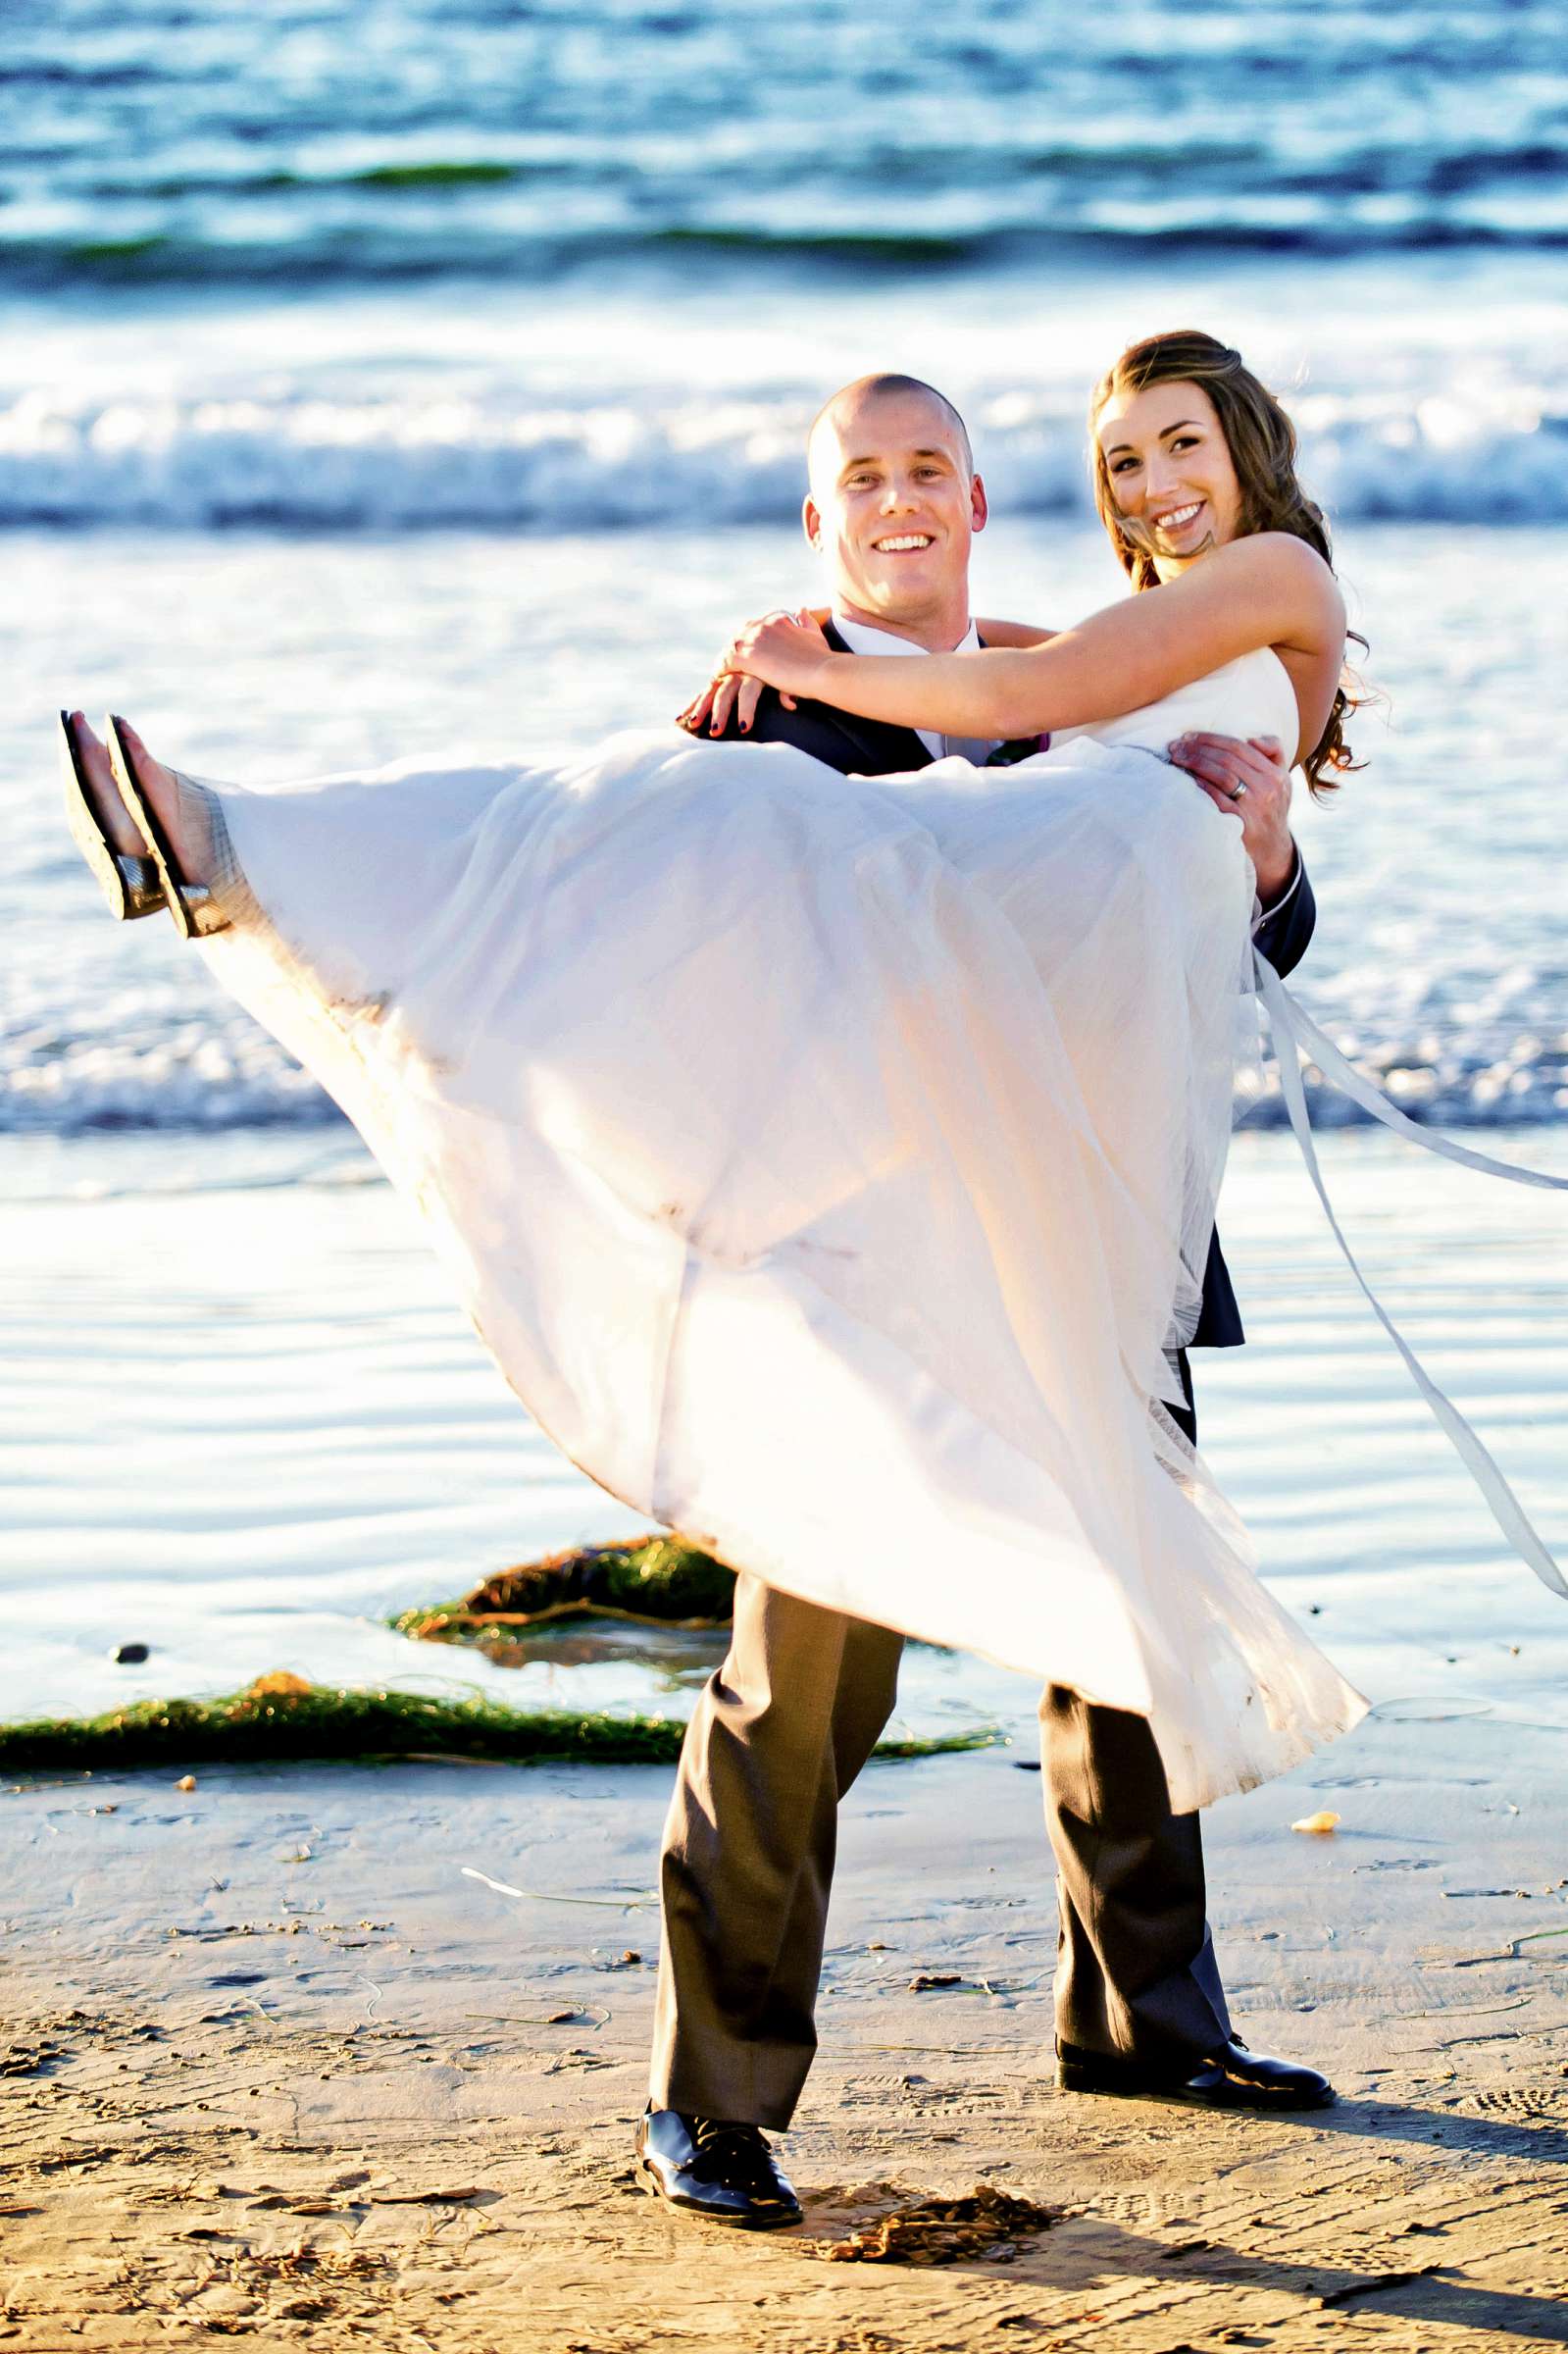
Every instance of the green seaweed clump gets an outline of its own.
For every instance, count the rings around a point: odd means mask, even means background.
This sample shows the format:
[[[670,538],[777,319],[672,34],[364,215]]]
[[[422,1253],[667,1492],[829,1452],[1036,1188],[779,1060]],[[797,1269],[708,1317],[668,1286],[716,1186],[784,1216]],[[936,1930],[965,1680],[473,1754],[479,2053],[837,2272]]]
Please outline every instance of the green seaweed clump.
[[[569,1616],[606,1616],[683,1628],[712,1628],[728,1624],[733,1616],[734,1572],[711,1556],[673,1536],[655,1536],[633,1542],[579,1548],[499,1571],[457,1602],[410,1609],[390,1621],[397,1632],[419,1640],[473,1642],[488,1629],[529,1627]]]
[[[588,1712],[512,1710],[480,1694],[456,1700],[396,1691],[318,1687],[285,1670],[259,1677],[242,1692],[209,1700],[149,1701],[118,1708],[95,1717],[0,1724],[0,1766],[9,1771],[118,1769],[175,1764],[466,1757],[495,1762],[671,1763],[680,1753],[685,1725],[676,1718]],[[993,1727],[973,1732],[879,1745],[876,1755],[893,1760],[988,1747],[1001,1737]]]
[[[315,1686],[288,1672],[261,1677],[244,1691],[207,1700],[177,1699],[130,1704],[89,1718],[0,1725],[0,1765],[9,1769],[143,1766],[163,1763],[448,1755],[517,1762],[577,1759],[589,1763],[665,1762],[678,1757],[684,1727],[666,1717],[613,1715],[597,1712],[516,1711],[480,1694],[457,1700],[397,1691]]]

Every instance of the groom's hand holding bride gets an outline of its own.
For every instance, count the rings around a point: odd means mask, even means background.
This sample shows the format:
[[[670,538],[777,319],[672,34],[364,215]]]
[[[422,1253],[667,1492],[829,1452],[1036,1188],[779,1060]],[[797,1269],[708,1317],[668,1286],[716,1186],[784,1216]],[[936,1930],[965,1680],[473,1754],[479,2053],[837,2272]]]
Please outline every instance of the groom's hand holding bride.
[[[1246,741],[1198,732],[1175,740],[1167,748],[1171,763],[1189,773],[1222,812],[1240,818],[1243,844],[1256,873],[1258,898],[1267,911],[1286,890],[1294,872],[1295,848],[1290,826],[1291,781],[1284,747],[1277,738],[1262,737]]]

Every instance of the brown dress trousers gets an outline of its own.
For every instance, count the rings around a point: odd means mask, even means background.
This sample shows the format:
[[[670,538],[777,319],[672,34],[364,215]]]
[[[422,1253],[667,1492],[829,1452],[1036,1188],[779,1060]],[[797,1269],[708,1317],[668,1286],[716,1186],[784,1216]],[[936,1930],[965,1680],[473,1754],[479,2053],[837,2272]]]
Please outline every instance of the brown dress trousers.
[[[665,1832],[661,1870],[663,1924],[651,2080],[653,2106],[781,2129],[788,2125],[817,2047],[814,2021],[836,1843],[837,1810],[894,1710],[902,1635],[806,1604],[744,1574],[737,1579],[731,1652],[703,1692],[688,1728]],[[1231,2028],[1208,1929],[1198,1817],[1172,1815],[1157,1749],[1144,1717],[1087,1703],[1063,1687],[1049,1687],[1040,1703],[1041,1759],[1047,1827],[1057,1866],[1059,1927],[1055,2003],[1057,2036],[1088,2051],[1161,2061],[1210,2050]]]

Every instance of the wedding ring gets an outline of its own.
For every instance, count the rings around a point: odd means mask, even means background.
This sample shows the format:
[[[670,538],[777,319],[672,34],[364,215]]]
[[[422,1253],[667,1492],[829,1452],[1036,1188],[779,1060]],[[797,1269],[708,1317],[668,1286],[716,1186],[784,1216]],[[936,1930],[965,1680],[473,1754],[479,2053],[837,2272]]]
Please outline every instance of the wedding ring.
[[[1232,799],[1239,799],[1249,791],[1245,781],[1239,781],[1234,788],[1231,794]]]

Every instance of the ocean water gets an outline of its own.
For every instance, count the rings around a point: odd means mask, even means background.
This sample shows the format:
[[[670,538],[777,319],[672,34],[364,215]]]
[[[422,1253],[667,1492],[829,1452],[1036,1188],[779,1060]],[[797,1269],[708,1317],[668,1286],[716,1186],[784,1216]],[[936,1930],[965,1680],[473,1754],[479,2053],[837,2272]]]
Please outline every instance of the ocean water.
[[[1063,622],[1123,590],[1088,509],[1084,449],[1087,387],[1124,342],[1160,326],[1196,323],[1237,341],[1292,407],[1307,480],[1328,509],[1375,699],[1350,730],[1366,768],[1298,819],[1322,912],[1300,994],[1415,1117],[1555,1149],[1568,1118],[1568,819],[1560,776],[1568,734],[1568,60],[1558,0],[1178,7],[1167,0],[1086,16],[1047,0],[984,0],[945,23],[906,5],[761,7],[758,0],[373,0],[351,12],[308,0],[8,0],[0,57],[0,1190],[26,1204],[138,1197],[177,1209],[218,1190],[355,1174],[360,1150],[334,1109],[155,923],[112,934],[59,821],[50,726],[60,703],[124,709],[182,766],[256,782],[477,743],[548,755],[675,710],[740,615],[817,588],[797,524],[803,428],[828,389],[872,366],[935,376],[969,415],[995,517],[976,554],[977,608]],[[33,1467],[1,1541],[8,1591],[29,1592],[103,1536]],[[515,1557],[594,1521],[590,1500],[543,1510],[537,1482],[509,1509]],[[434,1561],[376,1557],[378,1605],[450,1589]],[[1279,1093],[1266,1067],[1239,1089],[1243,1126],[1279,1125]],[[358,1608],[363,1590],[324,1566],[322,1596]],[[1359,1117],[1316,1089],[1325,1126]]]
[[[802,430],[827,388],[877,364],[936,375],[969,412],[997,518],[976,571],[981,607],[1063,620],[1121,591],[1087,510],[1084,419],[1088,384],[1128,337],[1186,319],[1232,336],[1291,401],[1384,700],[1355,733],[1372,762],[1307,838],[1326,902],[1308,992],[1416,1115],[1477,1126],[1568,1118],[1568,965],[1561,922],[1562,588],[1568,540],[1568,60],[1555,4],[1140,7],[1069,22],[1052,0],[990,0],[944,26],[907,7],[552,0],[521,10],[459,0],[379,0],[351,14],[302,0],[11,1],[0,76],[0,610],[11,691],[0,702],[0,785],[20,851],[0,874],[10,969],[0,1016],[0,1133],[330,1125],[323,1099],[144,929],[126,939],[107,988],[89,888],[58,835],[46,728],[60,701],[126,706],[189,766],[261,778],[477,740],[543,750],[670,711],[745,610],[816,588],[797,531]],[[1238,1106],[1254,1123],[1280,1117],[1268,1080]]]

